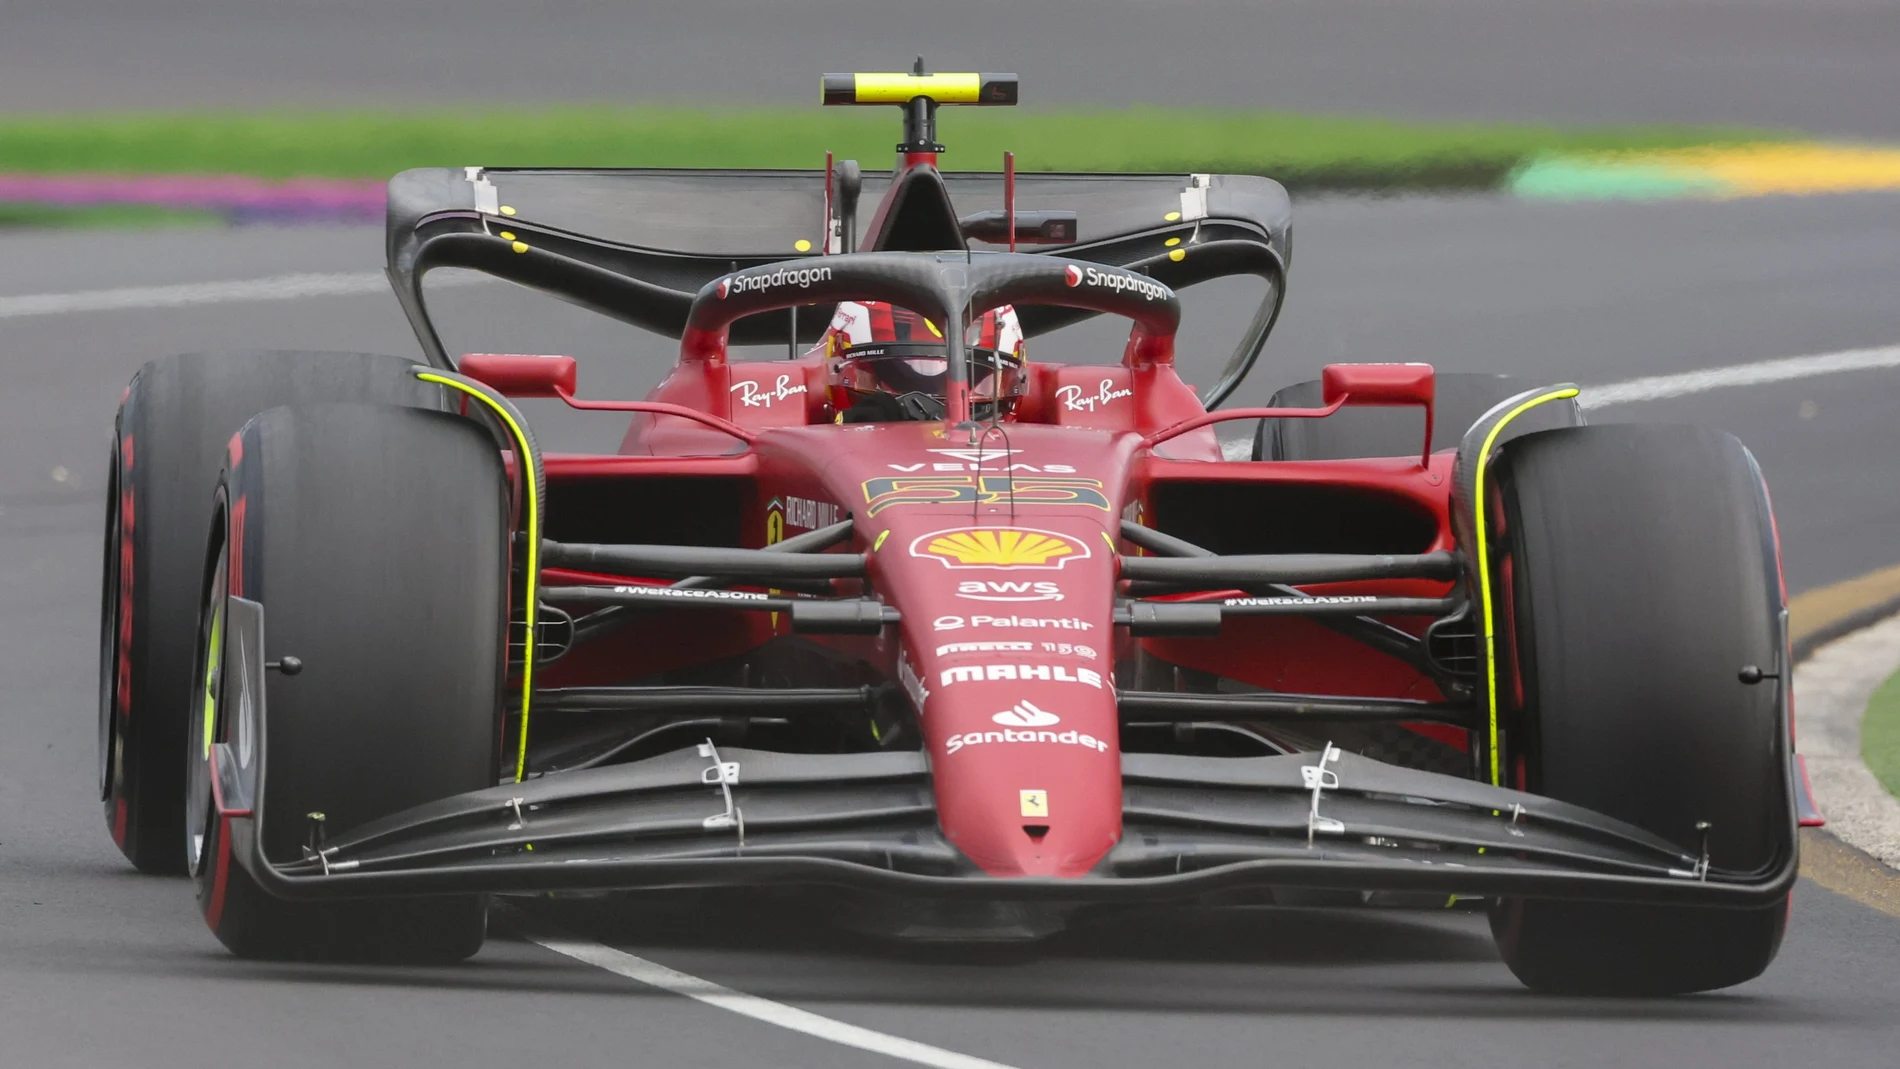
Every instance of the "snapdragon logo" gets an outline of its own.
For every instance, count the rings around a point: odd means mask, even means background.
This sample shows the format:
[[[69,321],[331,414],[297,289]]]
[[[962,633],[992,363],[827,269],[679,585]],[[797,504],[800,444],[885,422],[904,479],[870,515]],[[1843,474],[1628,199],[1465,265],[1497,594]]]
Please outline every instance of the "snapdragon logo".
[[[1090,286],[1105,288],[1118,292],[1131,290],[1150,301],[1165,299],[1173,295],[1169,288],[1148,278],[1130,273],[1103,271],[1091,266],[1082,270],[1082,281]]]
[[[781,286],[795,286],[799,288],[809,288],[813,283],[832,280],[832,271],[831,267],[813,267],[809,268],[783,268],[760,274],[734,274],[721,279],[717,288],[717,295],[721,300],[731,295],[764,290]]]

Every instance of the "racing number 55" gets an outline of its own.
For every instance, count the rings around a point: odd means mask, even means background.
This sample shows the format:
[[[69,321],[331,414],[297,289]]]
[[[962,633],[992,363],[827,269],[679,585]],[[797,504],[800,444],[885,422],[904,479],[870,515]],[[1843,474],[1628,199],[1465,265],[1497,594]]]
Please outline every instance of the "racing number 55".
[[[904,476],[875,478],[863,483],[867,517],[874,516],[886,508],[906,504],[997,504],[1012,500],[1019,505],[1078,505],[1112,511],[1099,480],[1037,476],[983,475],[952,475],[948,476]]]

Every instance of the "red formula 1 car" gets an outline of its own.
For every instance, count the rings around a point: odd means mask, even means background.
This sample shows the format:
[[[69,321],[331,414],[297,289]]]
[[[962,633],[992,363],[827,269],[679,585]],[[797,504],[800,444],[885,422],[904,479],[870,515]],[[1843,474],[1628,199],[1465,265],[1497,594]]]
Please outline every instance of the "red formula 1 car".
[[[811,172],[447,169],[404,172],[389,186],[389,272],[426,358],[263,352],[178,357],[149,364],[127,390],[114,451],[102,652],[101,787],[115,840],[144,869],[190,868],[210,927],[239,955],[455,959],[481,945],[488,895],[586,890],[815,896],[853,924],[904,937],[1035,937],[1086,911],[1146,904],[1486,903],[1505,961],[1534,988],[1663,993],[1721,987],[1758,975],[1776,952],[1796,871],[1802,780],[1791,753],[1784,601],[1769,503],[1755,462],[1733,437],[1686,426],[1584,426],[1570,385],[1528,389],[1415,364],[1335,365],[1262,408],[1221,410],[1275,321],[1288,262],[1289,201],[1276,183],[1251,176],[944,173],[937,168],[937,105],[1014,103],[1014,75],[827,75],[827,103],[896,103],[907,126],[894,174],[868,177],[848,161]],[[422,276],[437,266],[477,268],[680,340],[679,364],[644,402],[582,401],[569,358],[445,353],[423,299]],[[1265,279],[1267,293],[1222,378],[1198,393],[1175,373],[1176,288],[1240,273]],[[618,455],[544,455],[510,397],[550,397],[631,417]],[[1025,361],[1023,341],[1098,314],[1133,322],[1120,360],[1077,366]],[[792,359],[729,361],[729,346],[791,340]],[[1215,427],[1237,420],[1255,436],[1227,456]]]

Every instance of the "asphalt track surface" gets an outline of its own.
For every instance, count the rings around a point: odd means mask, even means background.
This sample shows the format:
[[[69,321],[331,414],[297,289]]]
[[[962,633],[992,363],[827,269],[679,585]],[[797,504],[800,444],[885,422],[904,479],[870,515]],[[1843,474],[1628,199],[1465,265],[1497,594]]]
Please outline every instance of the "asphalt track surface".
[[[778,1029],[577,964],[505,932],[464,967],[381,969],[250,964],[230,958],[201,924],[186,882],[134,875],[111,847],[94,801],[94,664],[102,478],[110,417],[124,381],[143,360],[176,350],[259,346],[414,351],[392,298],[365,296],[15,317],[0,323],[0,546],[0,725],[0,1066],[889,1066],[900,1062]],[[1891,1066],[1900,975],[1900,922],[1804,881],[1781,957],[1762,979],[1722,994],[1664,1001],[1551,1000],[1524,993],[1497,960],[1480,917],[1456,914],[1283,912],[1232,917],[1167,916],[1067,933],[1031,950],[932,951],[875,944],[797,919],[737,910],[565,921],[582,933],[687,973],[853,1024],[1025,1069],[1176,1065]],[[1288,314],[1244,402],[1338,360],[1425,359],[1451,370],[1490,369],[1588,383],[1900,341],[1900,198],[1872,196],[1661,205],[1534,205],[1489,198],[1304,203]],[[1734,430],[1758,452],[1776,499],[1795,592],[1900,560],[1900,380],[1890,371],[1845,374],[1602,410],[1595,418],[1695,420]],[[380,249],[375,231],[313,230],[0,235],[0,296],[375,268]],[[660,372],[658,348],[573,308],[497,286],[468,286],[441,294],[453,348],[577,352],[587,393],[636,394]],[[1193,301],[1183,357],[1191,378],[1219,350],[1216,323],[1242,294]],[[545,422],[533,412],[550,447],[611,444],[614,424]],[[1104,333],[1042,348],[1052,356],[1116,339]]]
[[[0,111],[423,102],[451,105],[556,100],[649,100],[812,103],[821,70],[904,69],[919,51],[939,70],[1020,70],[1026,101],[1071,104],[1189,103],[1459,119],[1727,122],[1869,137],[1900,137],[1900,21],[1891,0],[963,0],[694,0],[676,3],[577,0],[7,0],[0,14]]]

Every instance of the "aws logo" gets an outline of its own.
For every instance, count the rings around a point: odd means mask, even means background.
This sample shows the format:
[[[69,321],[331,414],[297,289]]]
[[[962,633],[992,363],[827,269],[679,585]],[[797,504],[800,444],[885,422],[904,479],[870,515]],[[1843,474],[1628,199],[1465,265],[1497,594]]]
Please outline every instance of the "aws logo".
[[[922,559],[934,559],[951,569],[1019,568],[1024,569],[1059,570],[1072,560],[1087,560],[1092,554],[1085,542],[1056,532],[1023,528],[958,528],[922,535],[910,545],[910,556]]]
[[[1049,581],[963,581],[958,584],[957,596],[964,599],[991,602],[1028,602],[1065,600],[1059,585]]]

